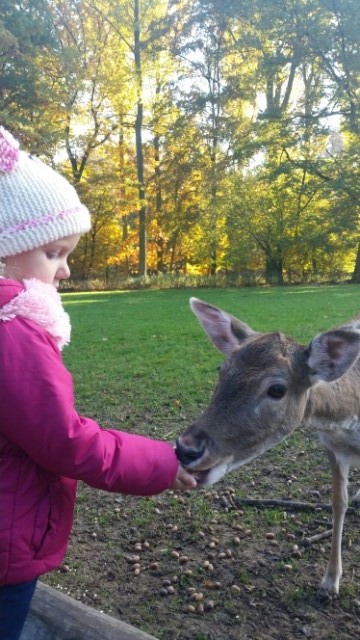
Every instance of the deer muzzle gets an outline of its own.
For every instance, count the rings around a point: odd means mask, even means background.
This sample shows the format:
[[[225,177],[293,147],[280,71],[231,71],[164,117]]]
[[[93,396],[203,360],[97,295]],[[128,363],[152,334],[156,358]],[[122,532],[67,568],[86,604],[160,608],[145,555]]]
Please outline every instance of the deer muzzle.
[[[187,468],[196,467],[196,462],[199,462],[204,455],[205,451],[205,445],[202,441],[200,442],[195,441],[190,446],[183,442],[180,437],[176,442],[175,452],[179,461],[183,466]]]

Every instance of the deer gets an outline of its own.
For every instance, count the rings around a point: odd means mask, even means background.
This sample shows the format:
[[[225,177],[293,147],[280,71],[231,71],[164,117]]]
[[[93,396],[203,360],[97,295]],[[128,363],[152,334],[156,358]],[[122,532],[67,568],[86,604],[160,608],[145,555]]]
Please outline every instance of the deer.
[[[220,368],[219,379],[207,408],[176,440],[176,452],[180,463],[196,477],[198,486],[211,486],[228,473],[253,460],[286,438],[298,427],[305,425],[316,431],[329,459],[332,476],[332,504],[333,524],[330,554],[326,570],[318,590],[320,596],[332,598],[337,596],[342,573],[341,543],[345,517],[348,506],[348,478],[350,469],[360,465],[360,317],[315,336],[307,346],[279,332],[264,333],[253,330],[249,325],[217,307],[193,297],[190,301],[190,307],[213,344],[226,356]],[[360,489],[353,498],[360,501]]]

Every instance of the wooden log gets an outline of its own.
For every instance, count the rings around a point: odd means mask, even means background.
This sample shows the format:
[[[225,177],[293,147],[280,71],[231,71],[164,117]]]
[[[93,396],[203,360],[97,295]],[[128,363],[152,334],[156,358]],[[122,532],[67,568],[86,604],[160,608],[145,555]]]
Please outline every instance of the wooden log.
[[[31,608],[20,640],[157,640],[156,638],[130,625],[83,604],[68,596],[38,581],[35,594],[33,598]]]
[[[330,530],[324,531],[314,535],[310,537],[306,537],[301,540],[301,544],[304,546],[309,546],[313,544],[314,543],[323,541],[325,539],[331,538],[333,533],[332,529]]]
[[[315,511],[324,510],[328,512],[332,512],[332,504],[315,503],[301,502],[285,500],[271,499],[246,499],[232,496],[232,499],[237,507],[240,507],[246,505],[260,507],[260,508],[277,507],[283,508],[290,511]],[[347,514],[353,514],[358,512],[357,507],[348,507]]]

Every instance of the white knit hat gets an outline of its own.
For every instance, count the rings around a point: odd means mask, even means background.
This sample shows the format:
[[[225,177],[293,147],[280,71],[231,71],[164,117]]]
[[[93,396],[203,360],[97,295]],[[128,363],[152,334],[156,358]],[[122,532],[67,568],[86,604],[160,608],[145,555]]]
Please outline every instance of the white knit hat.
[[[38,159],[19,150],[19,143],[4,128],[0,126],[0,258],[13,255],[39,247],[64,237],[89,231],[91,225],[89,210],[81,203],[73,186],[62,176]]]

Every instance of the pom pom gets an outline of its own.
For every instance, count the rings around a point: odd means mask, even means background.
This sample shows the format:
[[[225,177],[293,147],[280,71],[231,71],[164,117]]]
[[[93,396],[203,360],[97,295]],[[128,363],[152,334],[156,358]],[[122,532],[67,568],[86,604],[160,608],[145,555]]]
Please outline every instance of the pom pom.
[[[7,130],[0,126],[0,171],[6,173],[12,171],[15,167],[18,161],[19,157],[19,144],[12,135]]]

